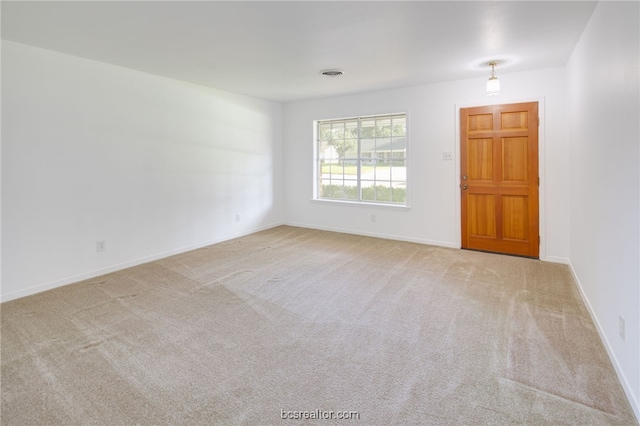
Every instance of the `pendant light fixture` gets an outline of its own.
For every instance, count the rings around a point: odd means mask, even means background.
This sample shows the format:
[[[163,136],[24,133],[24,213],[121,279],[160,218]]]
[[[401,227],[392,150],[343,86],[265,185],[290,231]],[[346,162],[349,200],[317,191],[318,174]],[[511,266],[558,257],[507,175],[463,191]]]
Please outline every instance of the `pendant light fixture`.
[[[491,76],[487,82],[487,96],[497,96],[500,92],[500,83],[498,79],[495,74],[495,67],[497,64],[496,60],[488,63],[489,66],[491,66]]]

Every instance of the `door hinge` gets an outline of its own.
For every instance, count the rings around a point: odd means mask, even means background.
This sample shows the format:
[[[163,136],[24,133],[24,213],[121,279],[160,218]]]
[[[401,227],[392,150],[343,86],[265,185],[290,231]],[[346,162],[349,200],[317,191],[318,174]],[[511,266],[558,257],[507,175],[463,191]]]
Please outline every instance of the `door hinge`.
[[[538,240],[539,247],[541,244],[541,238],[539,235]]]
[[[538,186],[540,186],[540,177],[538,177]]]
[[[537,118],[538,122],[538,124],[537,122],[539,128],[540,124],[540,117]]]

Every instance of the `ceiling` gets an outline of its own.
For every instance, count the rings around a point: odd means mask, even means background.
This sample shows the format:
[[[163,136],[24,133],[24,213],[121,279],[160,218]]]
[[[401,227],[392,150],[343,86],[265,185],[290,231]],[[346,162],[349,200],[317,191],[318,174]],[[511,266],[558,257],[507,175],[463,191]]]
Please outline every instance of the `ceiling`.
[[[594,1],[516,1],[496,2],[474,1],[353,1],[284,1],[280,2],[210,1],[187,2],[143,1],[2,2],[1,38],[167,77],[270,100],[283,102],[489,76],[488,61],[498,59],[497,74],[565,65],[596,5]],[[344,76],[331,78],[322,76],[318,72],[329,67],[344,70]]]

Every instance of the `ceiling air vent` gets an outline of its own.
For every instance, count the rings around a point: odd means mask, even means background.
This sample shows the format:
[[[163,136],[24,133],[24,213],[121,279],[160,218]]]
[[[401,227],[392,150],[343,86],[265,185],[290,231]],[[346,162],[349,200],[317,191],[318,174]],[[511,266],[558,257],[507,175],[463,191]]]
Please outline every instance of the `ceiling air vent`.
[[[322,70],[320,73],[321,75],[334,78],[334,77],[338,77],[343,75],[343,71],[336,69],[329,69],[325,70]]]

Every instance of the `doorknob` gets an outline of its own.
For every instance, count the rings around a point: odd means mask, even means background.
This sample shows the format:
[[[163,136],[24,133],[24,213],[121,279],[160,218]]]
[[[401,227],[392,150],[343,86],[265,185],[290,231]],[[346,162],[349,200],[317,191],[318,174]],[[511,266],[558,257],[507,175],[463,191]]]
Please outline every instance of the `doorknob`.
[[[460,187],[464,190],[465,190],[469,187],[467,186],[469,185],[465,184]]]

